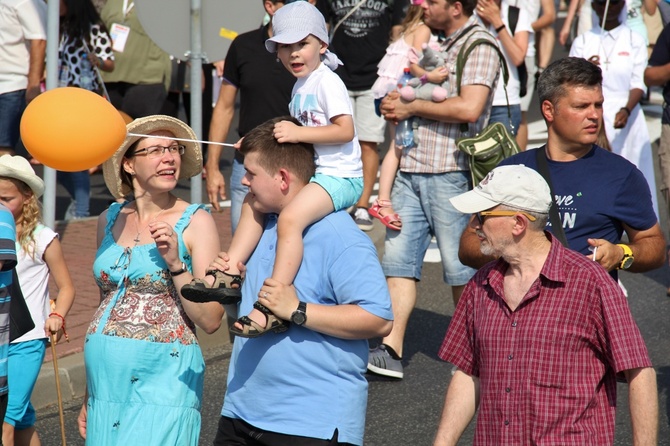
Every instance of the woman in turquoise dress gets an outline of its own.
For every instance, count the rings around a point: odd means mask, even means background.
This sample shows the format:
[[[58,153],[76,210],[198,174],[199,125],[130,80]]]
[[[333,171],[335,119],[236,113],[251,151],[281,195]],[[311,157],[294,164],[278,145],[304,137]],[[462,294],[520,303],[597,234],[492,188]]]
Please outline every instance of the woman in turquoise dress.
[[[135,120],[127,126],[127,132],[151,137],[127,136],[121,147],[103,166],[105,182],[115,199],[124,198],[133,193],[134,201],[113,204],[100,215],[98,222],[98,249],[93,269],[101,294],[101,303],[87,332],[84,351],[87,380],[87,394],[79,416],[79,430],[87,445],[103,446],[108,445],[197,445],[201,426],[200,413],[205,364],[195,333],[196,325],[210,334],[219,328],[223,314],[223,307],[216,302],[196,303],[182,299],[179,290],[194,277],[204,277],[206,268],[219,251],[219,239],[213,218],[201,205],[191,205],[172,194],[178,180],[196,175],[202,170],[202,157],[198,143],[174,140],[169,137],[195,139],[192,129],[177,119],[166,116],[151,116]]]

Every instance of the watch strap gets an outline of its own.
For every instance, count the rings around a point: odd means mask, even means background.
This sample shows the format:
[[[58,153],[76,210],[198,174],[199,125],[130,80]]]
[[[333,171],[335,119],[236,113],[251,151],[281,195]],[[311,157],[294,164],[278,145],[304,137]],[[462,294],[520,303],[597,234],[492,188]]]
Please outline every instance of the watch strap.
[[[626,262],[630,259],[634,259],[633,253],[631,249],[628,245],[624,244],[617,244],[617,246],[622,248],[624,252],[624,255],[618,267],[618,269],[625,269],[630,266],[630,262]]]
[[[171,277],[175,277],[187,272],[187,268],[184,262],[182,260],[181,265],[181,269],[174,271],[169,270],[169,273]]]

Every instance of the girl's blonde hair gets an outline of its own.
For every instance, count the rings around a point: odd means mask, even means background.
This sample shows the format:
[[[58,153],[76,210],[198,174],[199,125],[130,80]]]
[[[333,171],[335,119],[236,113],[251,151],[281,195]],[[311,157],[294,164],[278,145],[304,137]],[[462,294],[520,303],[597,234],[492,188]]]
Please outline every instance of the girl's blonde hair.
[[[407,31],[412,29],[423,22],[423,8],[419,5],[415,5],[411,4],[408,9],[405,17],[401,24],[400,23],[401,30],[399,34],[401,36]]]
[[[12,182],[18,190],[25,198],[20,216],[16,220],[16,225],[20,226],[20,230],[17,234],[17,241],[25,253],[28,253],[34,260],[36,242],[34,236],[37,226],[41,220],[41,213],[39,201],[36,197],[32,189],[24,182],[14,178],[8,177],[0,177],[2,179]]]

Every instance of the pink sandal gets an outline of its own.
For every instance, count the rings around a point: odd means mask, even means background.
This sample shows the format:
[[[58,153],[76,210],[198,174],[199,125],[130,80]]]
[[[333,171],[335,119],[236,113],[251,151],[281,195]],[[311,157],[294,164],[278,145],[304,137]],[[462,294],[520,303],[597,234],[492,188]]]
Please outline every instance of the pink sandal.
[[[384,216],[381,215],[380,211],[385,208],[389,208],[393,210],[391,200],[381,200],[377,199],[374,203],[368,210],[369,214],[373,217],[378,219],[388,228],[392,230],[400,231],[402,227],[401,217],[395,212]]]

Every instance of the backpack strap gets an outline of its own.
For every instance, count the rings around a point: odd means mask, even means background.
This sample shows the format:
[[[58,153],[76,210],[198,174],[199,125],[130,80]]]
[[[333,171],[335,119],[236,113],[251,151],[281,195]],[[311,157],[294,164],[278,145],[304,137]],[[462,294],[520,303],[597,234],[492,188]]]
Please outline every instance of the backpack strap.
[[[492,47],[498,55],[499,59],[499,63],[502,71],[504,84],[504,89],[507,103],[508,115],[511,123],[511,114],[509,106],[509,101],[506,88],[509,79],[509,75],[503,54],[496,43],[486,38],[479,38],[474,40],[468,47],[467,42],[461,47],[457,56],[456,69],[457,95],[460,96],[461,88],[461,77],[465,64],[470,53],[479,45],[488,45]],[[465,134],[468,130],[468,123],[461,123],[460,126],[461,133]]]

